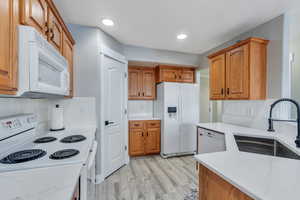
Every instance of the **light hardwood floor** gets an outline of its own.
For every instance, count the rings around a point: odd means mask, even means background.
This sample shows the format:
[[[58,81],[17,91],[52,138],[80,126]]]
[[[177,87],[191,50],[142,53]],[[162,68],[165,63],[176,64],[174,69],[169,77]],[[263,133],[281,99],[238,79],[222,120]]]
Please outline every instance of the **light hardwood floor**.
[[[147,157],[133,158],[129,165],[123,167],[105,180],[103,183],[97,186],[96,191],[97,200],[184,200],[185,195],[190,193],[192,188],[193,189],[197,188],[198,182],[198,178],[195,165],[196,163],[191,156],[179,157],[164,159],[159,156],[149,156]]]

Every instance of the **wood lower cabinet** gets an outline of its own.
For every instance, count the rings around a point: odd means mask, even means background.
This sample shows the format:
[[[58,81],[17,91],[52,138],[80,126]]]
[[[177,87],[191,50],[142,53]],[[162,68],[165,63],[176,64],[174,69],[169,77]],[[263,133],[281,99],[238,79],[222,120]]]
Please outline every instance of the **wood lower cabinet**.
[[[145,153],[148,154],[152,154],[159,153],[160,151],[160,128],[148,128],[146,133],[145,144]]]
[[[232,185],[214,173],[202,165],[199,165],[199,200],[254,200],[248,196]]]
[[[156,120],[149,120],[145,121],[129,121],[129,155],[132,156],[140,156],[145,155],[156,154],[160,153],[160,121]]]
[[[18,58],[17,54],[18,48],[18,34],[17,27],[18,23],[19,1],[17,0],[1,0],[0,3],[0,94],[15,94],[17,87],[17,80]]]
[[[147,67],[143,67],[129,66],[128,71],[128,99],[131,100],[154,100],[156,97],[155,76],[154,68]]]
[[[257,38],[250,38],[234,45],[208,56],[210,63],[210,100],[262,100],[266,99],[266,68],[267,70],[266,62],[267,48],[268,40]]]
[[[157,83],[164,82],[170,82],[189,83],[195,83],[195,68],[185,67],[174,66],[164,65],[160,65],[156,67],[156,81]]]

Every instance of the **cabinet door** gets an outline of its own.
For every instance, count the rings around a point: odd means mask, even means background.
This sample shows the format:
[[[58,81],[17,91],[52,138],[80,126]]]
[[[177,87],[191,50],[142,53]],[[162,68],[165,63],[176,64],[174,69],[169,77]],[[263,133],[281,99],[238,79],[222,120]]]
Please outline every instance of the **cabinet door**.
[[[252,200],[252,199],[233,186],[209,170],[201,165],[200,164],[199,173],[199,191],[200,191],[199,195],[201,200]]]
[[[62,27],[59,21],[52,11],[50,7],[48,10],[48,25],[49,29],[48,38],[49,42],[60,51],[62,50],[62,44],[63,32]]]
[[[63,48],[62,52],[63,56],[67,59],[68,63],[68,67],[70,75],[70,83],[69,87],[70,89],[70,93],[69,97],[73,97],[73,45],[69,39],[68,38],[66,34],[64,32],[63,37]]]
[[[220,55],[210,59],[210,99],[213,100],[220,100],[225,98],[225,54],[221,54],[223,55]]]
[[[170,69],[164,68],[166,69],[162,69],[161,76],[162,74],[162,78],[161,78],[163,82],[177,82],[179,78],[178,75],[178,70],[174,69]]]
[[[135,156],[144,155],[144,145],[145,147],[144,140],[144,130],[142,129],[130,129],[129,134],[129,152],[130,156]]]
[[[160,128],[148,128],[146,135],[145,144],[145,150],[146,154],[160,153]]]
[[[230,51],[226,54],[226,97],[229,99],[245,99],[249,98],[249,46],[248,44],[235,49],[234,49]]]
[[[28,25],[33,27],[37,30],[43,34],[46,34],[47,28],[47,5],[46,0],[21,0],[21,23],[25,25]]]
[[[185,69],[183,68],[180,72],[179,78],[180,76],[180,82],[187,83],[194,83],[195,81],[195,70],[193,69]]]
[[[17,37],[18,11],[19,13],[18,6],[18,0],[1,0],[0,3],[0,94],[12,94],[16,91],[17,83],[16,85],[17,73]]]
[[[143,99],[148,100],[154,100],[156,96],[155,83],[155,74],[153,69],[150,70],[146,69],[145,69],[141,72],[143,73],[142,78],[142,88],[143,86],[142,93]]]
[[[133,68],[129,68],[128,71],[128,99],[131,100],[141,99],[141,86],[143,81],[142,78],[142,73],[139,69]]]

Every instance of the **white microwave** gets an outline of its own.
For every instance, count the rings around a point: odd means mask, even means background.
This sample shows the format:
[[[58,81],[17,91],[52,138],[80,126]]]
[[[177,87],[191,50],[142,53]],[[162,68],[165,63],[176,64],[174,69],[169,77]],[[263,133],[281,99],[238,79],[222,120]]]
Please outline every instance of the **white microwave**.
[[[19,26],[19,80],[18,84],[19,84],[17,96],[24,97],[41,98],[45,97],[45,98],[61,96],[69,96],[69,80],[70,80],[67,60],[61,55],[59,51],[52,46],[43,36],[32,27],[28,26]]]

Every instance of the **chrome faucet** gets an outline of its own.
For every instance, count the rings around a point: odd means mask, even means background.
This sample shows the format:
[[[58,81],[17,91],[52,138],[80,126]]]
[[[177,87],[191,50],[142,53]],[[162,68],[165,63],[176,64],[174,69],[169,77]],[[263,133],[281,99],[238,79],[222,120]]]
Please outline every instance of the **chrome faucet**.
[[[297,136],[295,142],[297,147],[300,148],[300,107],[298,102],[292,99],[285,98],[275,101],[271,106],[270,113],[268,121],[269,122],[269,126],[268,130],[269,132],[273,132],[275,131],[273,125],[273,121],[279,121],[292,122],[296,122],[297,124],[297,132],[298,130]],[[293,103],[296,107],[297,111],[297,119],[295,120],[289,120],[273,119],[272,117],[272,113],[275,106],[281,102],[289,102]]]

